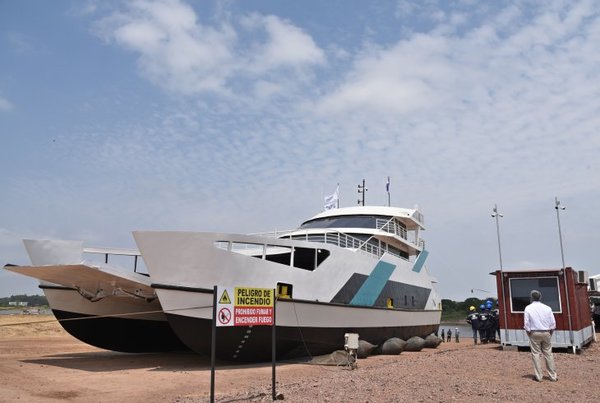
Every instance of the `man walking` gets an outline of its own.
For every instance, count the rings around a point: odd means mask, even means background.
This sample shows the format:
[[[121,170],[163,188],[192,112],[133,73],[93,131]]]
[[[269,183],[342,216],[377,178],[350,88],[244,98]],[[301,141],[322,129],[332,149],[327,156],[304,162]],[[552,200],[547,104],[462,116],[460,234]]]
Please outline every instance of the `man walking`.
[[[525,308],[524,315],[524,327],[530,340],[530,347],[533,360],[536,381],[541,382],[543,377],[543,372],[541,362],[541,355],[544,357],[549,377],[551,381],[558,381],[552,353],[551,337],[556,327],[554,315],[551,308],[541,302],[541,293],[536,290],[532,290],[530,294],[531,303]]]

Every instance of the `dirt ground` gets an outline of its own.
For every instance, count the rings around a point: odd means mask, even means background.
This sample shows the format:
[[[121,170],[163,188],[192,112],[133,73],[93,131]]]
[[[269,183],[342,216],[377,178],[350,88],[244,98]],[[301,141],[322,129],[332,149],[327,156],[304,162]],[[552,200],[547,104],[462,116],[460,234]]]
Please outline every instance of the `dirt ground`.
[[[420,352],[404,352],[397,356],[373,356],[358,362],[358,368],[354,370],[342,367],[287,363],[278,363],[276,370],[276,391],[285,402],[341,402],[345,401],[372,402],[490,402],[521,401],[536,402],[559,401],[598,401],[600,350],[597,342],[577,355],[561,352],[554,353],[559,382],[550,382],[547,378],[541,383],[534,382],[532,364],[529,352],[505,351],[492,344],[474,346],[469,338],[459,342],[443,343],[436,349],[427,349]],[[210,386],[210,359],[190,353],[126,354],[102,350],[86,345],[66,334],[52,316],[0,316],[0,402],[55,402],[59,400],[73,402],[205,402],[209,400]],[[241,366],[217,362],[215,393],[217,402],[271,401],[271,364]],[[5,325],[21,322],[45,322],[20,325]]]

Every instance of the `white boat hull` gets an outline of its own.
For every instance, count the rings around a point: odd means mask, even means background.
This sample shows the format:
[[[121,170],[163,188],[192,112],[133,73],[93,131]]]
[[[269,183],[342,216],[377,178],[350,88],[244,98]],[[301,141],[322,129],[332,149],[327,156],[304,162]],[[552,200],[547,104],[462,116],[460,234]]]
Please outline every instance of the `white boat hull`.
[[[386,299],[376,295],[371,306],[355,304],[356,296],[364,292],[362,287],[377,269],[379,260],[341,247],[294,240],[272,239],[256,236],[224,234],[175,232],[135,232],[134,236],[152,278],[152,284],[174,331],[183,342],[194,351],[205,354],[210,353],[213,294],[214,285],[274,288],[280,282],[294,285],[293,299],[278,299],[276,311],[277,354],[279,358],[323,354],[343,347],[345,333],[352,332],[358,333],[362,339],[374,344],[381,344],[390,337],[408,338],[414,336],[425,337],[438,329],[441,313],[438,297],[431,288],[431,279],[427,273],[411,271],[414,263],[387,255],[382,258],[395,270],[380,285],[382,290],[412,293],[410,298],[396,297],[397,308],[386,308]],[[217,329],[217,354],[221,359],[253,361],[271,359],[271,328],[263,326],[237,326]],[[314,270],[305,270],[215,247],[219,242],[234,242],[282,247],[315,248],[327,249],[331,256]]]

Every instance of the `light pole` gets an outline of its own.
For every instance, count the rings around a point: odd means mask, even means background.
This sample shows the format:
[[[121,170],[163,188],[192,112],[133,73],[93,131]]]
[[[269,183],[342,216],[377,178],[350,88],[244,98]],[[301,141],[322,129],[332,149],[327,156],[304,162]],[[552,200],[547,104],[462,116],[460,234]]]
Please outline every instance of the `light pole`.
[[[500,212],[499,214],[497,206],[495,203],[493,210],[492,217],[495,218],[497,231],[497,238],[499,254],[500,271],[502,272],[503,266],[502,260],[501,245],[500,239],[499,222],[499,218],[503,217],[503,216]]]
[[[496,223],[497,235],[500,269],[500,275],[502,298],[503,309],[504,325],[504,338],[506,343],[508,340],[507,322],[506,299],[504,281],[503,268],[502,257],[500,236],[499,223],[499,218],[504,216],[498,211],[497,204],[495,204],[493,210],[492,217],[495,218]]]
[[[562,236],[560,221],[560,211],[565,210],[565,206],[563,206],[556,196],[555,199],[555,208],[557,216],[559,239],[561,254],[562,266],[563,278],[565,287],[565,291],[567,311],[569,328],[569,332],[571,345],[573,345],[574,339],[572,327],[572,320],[570,310],[569,291],[568,286],[566,269],[564,255]],[[573,346],[573,351],[575,351],[575,346]]]
[[[565,269],[565,265],[564,252],[563,247],[562,236],[559,211],[561,210],[565,210],[567,208],[564,206],[562,206],[560,201],[555,196],[555,208],[557,216],[558,229],[560,246],[561,253],[562,265],[563,270]]]

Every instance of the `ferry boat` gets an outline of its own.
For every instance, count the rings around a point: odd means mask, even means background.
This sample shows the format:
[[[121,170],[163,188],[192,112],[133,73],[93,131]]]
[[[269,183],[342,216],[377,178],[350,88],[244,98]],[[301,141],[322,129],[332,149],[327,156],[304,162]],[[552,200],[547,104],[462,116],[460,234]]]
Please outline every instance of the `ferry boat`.
[[[173,331],[190,349],[203,354],[211,353],[213,286],[244,286],[276,289],[278,298],[275,305],[277,359],[324,354],[343,347],[345,333],[358,333],[361,339],[380,345],[392,336],[407,339],[413,336],[425,337],[438,329],[441,315],[441,299],[434,287],[436,281],[424,266],[428,253],[420,234],[425,229],[423,215],[416,209],[376,206],[358,206],[327,210],[302,223],[298,229],[281,233],[247,235],[222,233],[155,231],[134,231],[133,236],[143,257],[155,290]],[[216,354],[220,359],[246,361],[271,360],[271,328],[267,326],[217,327]]]
[[[88,344],[105,349],[129,353],[188,350],[171,329],[147,274],[136,272],[139,254],[138,250],[109,248],[84,248],[81,241],[47,240],[23,240],[24,244],[33,266],[23,266],[5,265],[5,269],[38,279],[54,315],[65,330],[74,337]],[[109,257],[126,256],[134,259],[134,271],[126,271],[108,263]],[[104,256],[104,264],[84,260],[84,256],[98,256]]]

